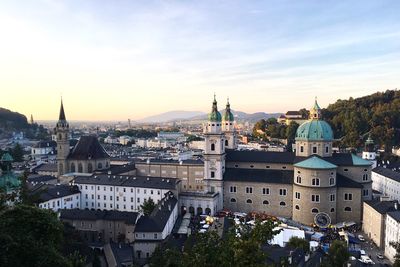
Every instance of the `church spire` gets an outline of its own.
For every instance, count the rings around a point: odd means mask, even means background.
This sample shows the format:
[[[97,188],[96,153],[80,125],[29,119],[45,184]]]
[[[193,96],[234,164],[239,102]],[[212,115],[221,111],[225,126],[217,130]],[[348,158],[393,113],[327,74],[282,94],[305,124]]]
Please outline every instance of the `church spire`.
[[[310,113],[310,118],[311,120],[315,119],[317,120],[321,119],[321,109],[317,101],[317,97],[315,97],[315,99],[314,106],[311,108]]]
[[[208,117],[208,119],[209,121],[220,122],[222,118],[221,115],[218,110],[216,98],[216,96],[214,93],[214,98],[212,108],[212,110]]]
[[[62,98],[61,99],[61,103],[59,117],[59,121],[65,121],[66,119],[64,110]]]
[[[224,115],[222,120],[225,121],[234,121],[234,117],[231,111],[229,99],[229,96],[227,99],[227,102]]]

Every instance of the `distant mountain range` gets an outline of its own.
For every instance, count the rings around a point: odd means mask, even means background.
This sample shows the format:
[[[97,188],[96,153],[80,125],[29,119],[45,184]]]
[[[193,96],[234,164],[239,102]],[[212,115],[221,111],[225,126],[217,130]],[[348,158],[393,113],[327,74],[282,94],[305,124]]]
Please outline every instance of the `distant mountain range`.
[[[202,121],[207,120],[207,113],[202,112],[198,111],[172,111],[163,113],[145,118],[137,121],[143,123],[157,123],[155,122],[161,123],[177,121]],[[231,110],[234,116],[236,121],[243,121],[256,122],[262,119],[267,119],[273,117],[278,118],[282,113],[271,113],[259,112],[250,114],[244,112]],[[220,113],[224,114],[225,110],[221,110]]]

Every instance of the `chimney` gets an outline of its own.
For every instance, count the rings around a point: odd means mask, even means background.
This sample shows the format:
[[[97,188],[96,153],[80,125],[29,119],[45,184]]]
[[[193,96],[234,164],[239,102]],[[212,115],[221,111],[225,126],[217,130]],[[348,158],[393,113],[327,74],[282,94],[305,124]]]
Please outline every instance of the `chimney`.
[[[398,203],[396,202],[394,202],[394,206],[395,210],[398,210]]]

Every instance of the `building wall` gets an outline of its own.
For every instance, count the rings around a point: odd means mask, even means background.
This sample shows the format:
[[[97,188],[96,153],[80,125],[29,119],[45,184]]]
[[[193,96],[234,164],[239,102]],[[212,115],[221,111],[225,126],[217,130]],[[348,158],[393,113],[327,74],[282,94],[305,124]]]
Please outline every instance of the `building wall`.
[[[76,193],[76,194],[71,195],[54,199],[44,202],[38,204],[39,208],[46,209],[50,209],[56,212],[60,209],[71,209],[80,208],[80,193]]]
[[[226,162],[226,167],[228,168],[232,168],[251,169],[260,169],[285,170],[293,170],[293,165],[291,164],[287,164],[267,163],[262,163],[242,162]]]
[[[373,240],[373,241],[378,247],[383,248],[384,246],[384,235],[385,225],[384,225],[386,217],[384,214],[381,214],[365,202],[363,204],[363,230],[366,235]]]
[[[307,157],[314,154],[318,155],[322,157],[330,157],[332,154],[332,142],[312,141],[305,141],[297,140],[295,145],[296,147],[296,155],[298,156],[302,156]],[[317,153],[313,153],[313,147],[317,147]],[[326,151],[326,146],[328,149],[328,151]]]
[[[366,193],[362,193],[363,197],[363,200],[371,200],[372,198],[372,183],[371,166],[339,166],[337,170],[338,173],[343,175],[363,185],[363,190],[368,192]]]
[[[392,242],[400,242],[400,223],[389,215],[386,216],[385,225],[386,226],[385,233],[385,241],[384,246],[385,250],[385,255],[393,264],[394,262],[394,258],[396,254],[396,250],[391,245]]]
[[[355,188],[338,188],[337,193],[337,222],[344,222],[353,221],[357,223],[361,222],[362,208],[361,189]],[[344,200],[346,192],[347,194],[352,193],[352,201]],[[347,211],[343,210],[347,207],[351,208],[351,211]]]
[[[106,158],[107,159],[87,160],[67,160],[68,164],[68,172],[81,173],[92,173],[96,170],[101,170],[108,169],[110,166],[110,159]],[[89,171],[89,164],[93,165],[92,166],[92,171]],[[80,163],[82,167],[82,171],[79,171],[79,167]],[[74,171],[72,165],[74,165],[75,170]]]
[[[373,189],[378,191],[382,193],[384,196],[388,196],[391,200],[399,200],[400,202],[400,182],[398,182],[392,179],[379,174],[374,172],[372,172],[372,182],[373,180],[372,187]]]
[[[238,182],[224,181],[224,208],[234,211],[247,212],[255,211],[258,212],[264,212],[271,215],[285,217],[292,217],[292,199],[293,193],[291,184],[279,184]],[[269,194],[263,194],[263,188],[269,188]],[[280,195],[280,189],[286,189],[286,195]],[[252,193],[246,193],[246,187],[252,188]],[[236,193],[231,191],[231,186],[236,188]],[[247,199],[251,199],[253,203],[246,203]],[[280,205],[281,202],[285,202],[285,206]],[[231,202],[231,199],[236,199],[236,202]],[[268,201],[268,204],[263,204],[264,201]]]

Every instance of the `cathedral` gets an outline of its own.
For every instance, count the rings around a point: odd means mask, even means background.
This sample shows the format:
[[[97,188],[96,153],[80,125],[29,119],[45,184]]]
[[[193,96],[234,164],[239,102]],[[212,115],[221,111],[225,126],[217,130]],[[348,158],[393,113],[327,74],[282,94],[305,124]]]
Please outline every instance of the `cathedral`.
[[[190,160],[182,161],[160,160],[135,161],[134,181],[139,181],[142,176],[150,182],[152,178],[160,180],[160,188],[162,183],[168,183],[168,188],[174,185],[173,191],[179,202],[180,213],[189,212],[193,214],[215,214],[219,211],[226,210],[241,212],[258,212],[280,217],[290,218],[303,224],[323,227],[340,222],[351,221],[359,223],[362,217],[362,201],[372,199],[371,162],[349,153],[333,153],[332,144],[334,140],[333,132],[329,124],[323,120],[320,108],[316,100],[310,111],[310,118],[298,127],[295,140],[295,152],[238,151],[234,117],[228,100],[223,116],[218,110],[217,103],[214,95],[211,111],[204,129],[205,146],[203,160]],[[59,120],[56,126],[58,171],[59,175],[67,173],[92,173],[104,170],[105,174],[110,167],[110,158],[94,136],[82,136],[76,146],[70,151],[68,142],[69,126],[61,103]],[[115,209],[115,205],[108,207],[106,203],[89,203],[89,200],[83,207],[97,207]],[[92,194],[90,185],[81,190],[88,190],[86,196]],[[130,210],[124,205],[122,211],[135,211],[135,206]],[[137,198],[129,196],[135,203]],[[89,176],[85,183],[90,184]],[[154,190],[142,190],[147,193]]]

